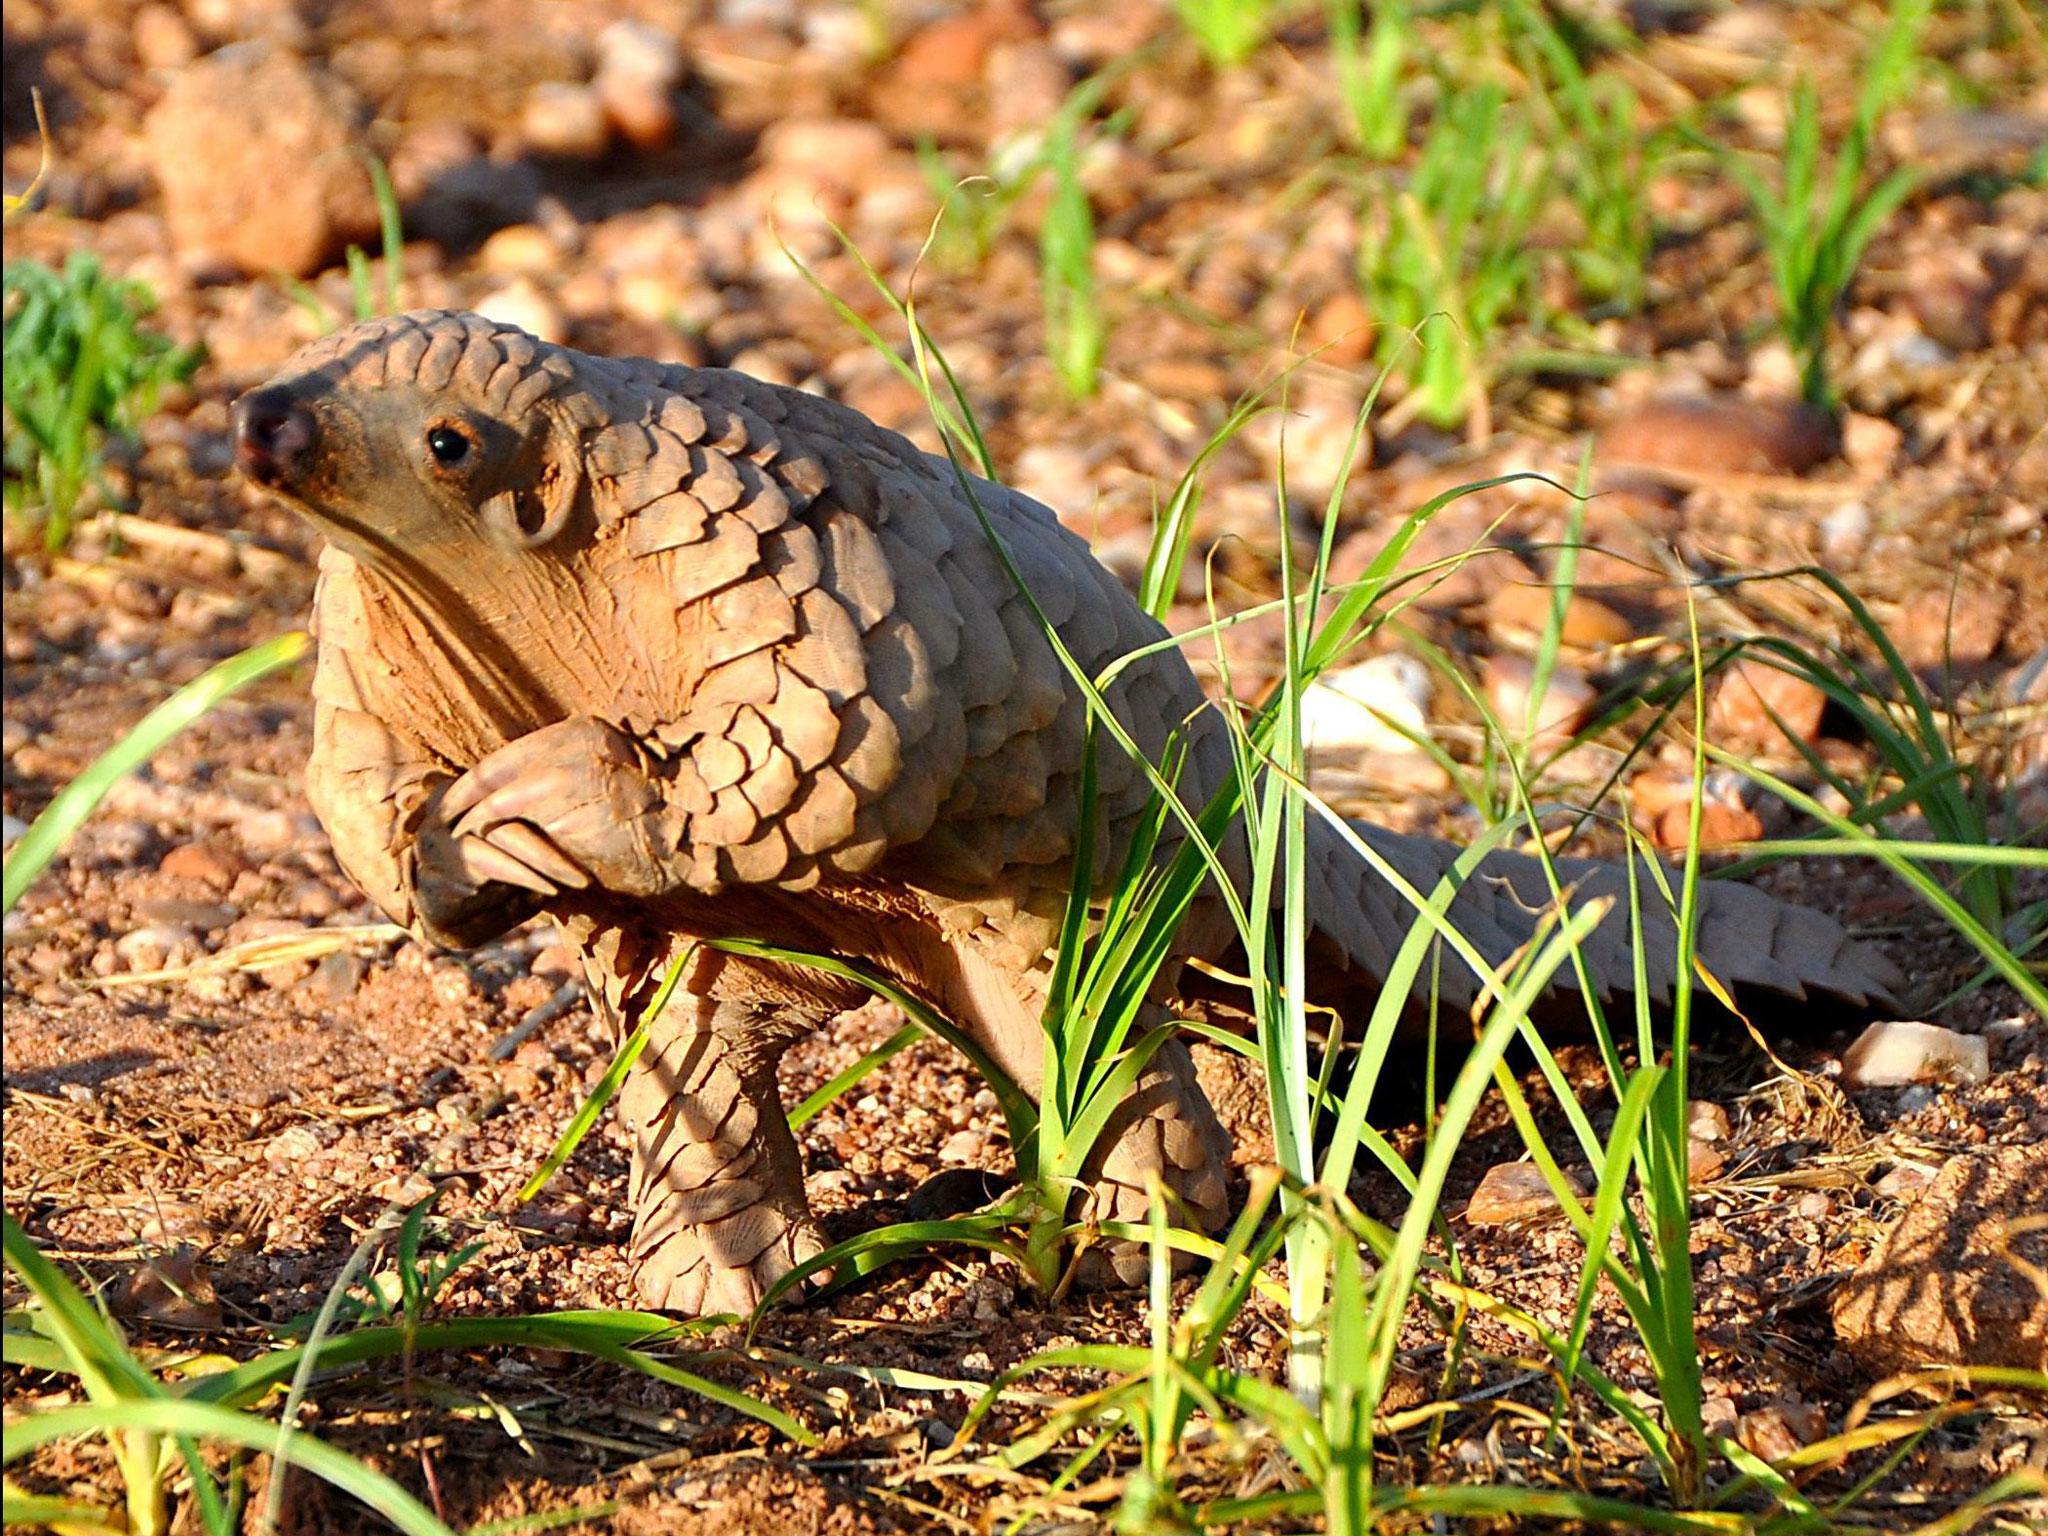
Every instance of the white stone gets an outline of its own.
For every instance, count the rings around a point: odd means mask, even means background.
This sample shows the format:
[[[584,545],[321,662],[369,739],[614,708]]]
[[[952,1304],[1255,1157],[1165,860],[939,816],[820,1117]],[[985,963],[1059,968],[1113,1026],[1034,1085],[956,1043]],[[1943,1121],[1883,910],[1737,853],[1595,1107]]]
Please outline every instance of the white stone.
[[[596,38],[597,74],[643,81],[669,90],[682,79],[683,61],[680,44],[673,35],[649,23],[624,18],[607,25]]]
[[[1843,1086],[1851,1090],[1945,1082],[1978,1083],[1990,1074],[1988,1042],[1981,1037],[1961,1034],[1936,1025],[1915,1021],[1890,1021],[1871,1024],[1843,1054]]]
[[[543,341],[559,344],[567,340],[568,332],[567,323],[559,305],[528,278],[520,277],[476,302],[475,311],[494,321],[517,326]]]
[[[1305,749],[1321,751],[1414,752],[1416,737],[1428,738],[1427,708],[1433,693],[1428,667],[1416,658],[1403,653],[1389,653],[1322,676],[1304,692],[1301,702],[1301,723]]]
[[[1269,482],[1276,480],[1284,456],[1289,497],[1321,504],[1343,476],[1359,473],[1370,467],[1374,443],[1369,430],[1353,439],[1363,395],[1360,386],[1313,381],[1292,392],[1284,409],[1263,413],[1246,428],[1245,440],[1262,458]]]
[[[128,932],[114,942],[114,952],[124,964],[133,970],[148,971],[163,968],[174,954],[181,952],[190,953],[196,948],[196,938],[189,928],[176,925],[152,924]]]
[[[1724,1107],[1711,1101],[1695,1100],[1688,1104],[1688,1132],[1691,1137],[1709,1143],[1728,1141],[1732,1132],[1730,1117]]]
[[[1873,524],[1872,514],[1866,504],[1859,500],[1851,500],[1842,504],[1820,521],[1819,528],[1822,553],[1832,562],[1846,563],[1862,551],[1868,542]]]

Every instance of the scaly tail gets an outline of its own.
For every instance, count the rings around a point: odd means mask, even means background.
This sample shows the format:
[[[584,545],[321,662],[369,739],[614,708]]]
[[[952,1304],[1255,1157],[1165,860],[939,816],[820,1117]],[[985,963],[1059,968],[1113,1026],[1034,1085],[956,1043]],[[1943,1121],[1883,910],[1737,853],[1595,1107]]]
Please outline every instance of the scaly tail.
[[[1814,993],[1860,1007],[1894,1004],[1904,976],[1878,950],[1851,937],[1833,918],[1739,883],[1718,880],[1700,884],[1695,951],[1700,962],[1730,990],[1757,988],[1802,999]],[[1332,826],[1313,820],[1307,829],[1306,900],[1316,931],[1327,944],[1317,958],[1336,967],[1340,987],[1382,979],[1417,915],[1415,906]],[[1445,917],[1492,966],[1498,966],[1534,937],[1553,897],[1540,859],[1498,851],[1485,857],[1460,886]],[[1602,1001],[1635,990],[1628,874],[1623,864],[1563,857],[1555,861],[1559,881],[1573,904],[1610,895],[1616,904],[1583,943],[1584,960]],[[1669,1006],[1676,977],[1677,926],[1654,872],[1639,860],[1638,880],[1646,989],[1655,1004]],[[1462,850],[1441,840],[1402,835],[1367,823],[1351,823],[1355,834],[1425,898]],[[1479,979],[1465,960],[1445,949],[1439,976],[1426,963],[1415,987],[1420,1002],[1435,985],[1442,1002],[1462,1009],[1477,995]],[[1579,979],[1569,960],[1554,974],[1552,992],[1578,991]],[[1676,872],[1665,873],[1675,895]]]

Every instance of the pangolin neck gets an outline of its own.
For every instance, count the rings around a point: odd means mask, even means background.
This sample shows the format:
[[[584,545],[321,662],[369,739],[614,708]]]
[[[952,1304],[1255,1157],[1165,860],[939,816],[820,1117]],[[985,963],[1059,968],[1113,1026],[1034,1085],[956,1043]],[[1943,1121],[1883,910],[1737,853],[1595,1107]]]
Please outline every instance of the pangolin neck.
[[[617,679],[606,679],[599,659],[611,648],[587,609],[587,590],[566,571],[552,578],[542,562],[500,563],[481,559],[455,579],[414,558],[357,558],[358,580],[372,605],[389,616],[376,637],[377,648],[412,670],[423,662],[438,684],[428,722],[436,749],[456,761],[469,760],[523,734],[579,713],[610,716],[616,703]]]

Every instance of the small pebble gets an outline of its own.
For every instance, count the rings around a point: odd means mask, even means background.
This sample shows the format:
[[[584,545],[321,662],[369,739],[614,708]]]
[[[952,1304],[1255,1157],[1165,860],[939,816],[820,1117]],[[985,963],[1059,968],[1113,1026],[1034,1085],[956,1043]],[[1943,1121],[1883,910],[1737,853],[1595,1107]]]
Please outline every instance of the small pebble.
[[[1472,1225],[1480,1226],[1559,1218],[1563,1214],[1543,1173],[1533,1162],[1520,1162],[1497,1165],[1486,1172],[1465,1209],[1465,1219]],[[1579,1195],[1586,1193],[1580,1182],[1567,1173],[1567,1184]]]
[[[546,81],[534,86],[520,113],[520,136],[536,154],[563,159],[588,160],[602,156],[611,139],[605,101],[591,85],[565,81]]]
[[[353,996],[367,971],[367,963],[362,956],[344,951],[338,951],[325,956],[314,968],[306,983],[314,995],[329,1005],[338,1006],[346,1002]]]
[[[111,1303],[117,1314],[173,1328],[193,1330],[218,1330],[223,1319],[213,1282],[191,1247],[181,1246],[137,1266],[121,1283]]]
[[[1795,742],[1810,745],[1819,739],[1827,698],[1821,687],[1756,655],[1740,657],[1723,670],[1716,682],[1707,715],[1708,739],[1735,752],[1786,756]]]
[[[1726,1168],[1726,1156],[1716,1143],[1694,1136],[1688,1138],[1688,1182],[1695,1187],[1717,1178]]]
[[[1499,644],[1518,649],[1534,649],[1552,621],[1554,589],[1547,585],[1512,581],[1497,588],[1487,602],[1487,623],[1490,636]],[[1568,597],[1559,633],[1561,644],[1580,650],[1602,649],[1620,645],[1636,637],[1635,626],[1609,606],[1583,593],[1575,592]]]
[[[1701,806],[1699,837],[1702,847],[1753,841],[1762,837],[1766,829],[1755,812],[1744,806],[1706,800]],[[1660,847],[1671,850],[1682,849],[1689,844],[1692,826],[1690,805],[1681,803],[1669,807],[1658,819],[1655,829],[1656,840]]]
[[[193,881],[224,893],[233,885],[235,878],[247,868],[247,863],[230,849],[209,841],[194,841],[173,848],[165,854],[158,867],[160,873],[171,877]]]
[[[1822,519],[1819,525],[1821,553],[1832,563],[1847,564],[1861,554],[1869,540],[1873,522],[1872,514],[1864,501],[1847,501]]]
[[[605,27],[597,39],[598,64],[594,89],[611,123],[627,141],[642,149],[658,148],[673,138],[678,121],[675,93],[682,80],[683,59],[677,38],[646,22],[622,18]]]
[[[478,264],[486,271],[499,276],[534,276],[549,272],[559,265],[562,255],[561,249],[547,231],[537,224],[525,223],[508,226],[495,232],[487,238],[477,255]]]
[[[1877,1193],[1889,1199],[1904,1201],[1910,1199],[1931,1183],[1934,1176],[1933,1171],[1916,1164],[1901,1163],[1888,1170],[1873,1187]]]
[[[1781,1461],[1826,1433],[1826,1415],[1816,1407],[1794,1400],[1785,1400],[1741,1416],[1738,1437],[1747,1450],[1767,1461]]]
[[[543,341],[560,344],[568,339],[568,323],[560,307],[528,277],[520,276],[475,302],[475,311],[495,321],[517,326]]]
[[[151,924],[128,932],[115,941],[114,950],[120,961],[131,971],[151,971],[164,969],[174,955],[191,956],[197,952],[197,938],[190,928],[169,924]]]
[[[1728,1139],[1732,1131],[1730,1117],[1724,1107],[1711,1101],[1693,1100],[1688,1104],[1688,1134],[1694,1138],[1706,1142],[1720,1142]]]
[[[1527,732],[1538,749],[1551,750],[1569,740],[1583,722],[1596,694],[1587,678],[1572,666],[1556,665],[1551,672],[1542,699],[1531,713],[1530,698],[1535,668],[1527,658],[1509,653],[1487,657],[1482,678],[1488,701],[1508,741],[1520,741]]]

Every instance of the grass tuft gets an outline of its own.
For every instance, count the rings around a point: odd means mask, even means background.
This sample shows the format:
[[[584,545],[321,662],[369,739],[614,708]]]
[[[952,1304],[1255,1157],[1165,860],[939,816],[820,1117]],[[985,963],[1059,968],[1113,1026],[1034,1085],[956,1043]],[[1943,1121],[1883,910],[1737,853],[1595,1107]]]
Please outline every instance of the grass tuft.
[[[1866,177],[1880,120],[1907,85],[1934,0],[1904,0],[1890,8],[1889,21],[1864,67],[1863,83],[1849,128],[1831,152],[1825,146],[1820,97],[1810,78],[1801,74],[1792,91],[1781,159],[1775,181],[1749,160],[1723,149],[1715,152],[1747,194],[1756,216],[1777,299],[1779,329],[1800,363],[1802,397],[1830,410],[1837,404],[1825,356],[1837,313],[1869,245],[1886,221],[1913,195],[1925,178],[1920,167],[1898,166],[1873,183]]]
[[[1446,90],[1404,187],[1388,173],[1375,178],[1360,237],[1360,275],[1379,330],[1379,361],[1405,378],[1423,420],[1447,428],[1485,415],[1498,329],[1510,320],[1539,308],[1539,267],[1527,242],[1548,193],[1552,172],[1525,115],[1510,107],[1498,85],[1467,91]]]
[[[1278,7],[1274,0],[1174,0],[1175,15],[1196,40],[1209,64],[1218,69],[1234,68],[1245,63],[1269,35]]]
[[[199,363],[198,349],[181,347],[143,323],[156,306],[144,284],[109,277],[95,256],[75,251],[60,271],[30,259],[6,264],[4,275],[5,494],[9,517],[39,525],[45,546],[54,552],[68,543],[81,497],[98,476],[107,438],[132,432],[153,407],[163,388],[188,378]]]

